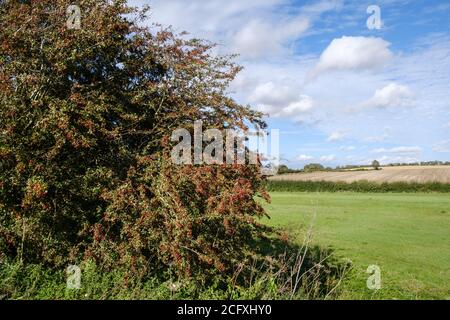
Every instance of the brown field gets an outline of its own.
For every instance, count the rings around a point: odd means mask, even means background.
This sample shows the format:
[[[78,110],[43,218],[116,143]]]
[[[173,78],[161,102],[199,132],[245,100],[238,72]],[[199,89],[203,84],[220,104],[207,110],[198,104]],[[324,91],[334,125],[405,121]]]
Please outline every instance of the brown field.
[[[426,182],[433,182],[450,183],[450,166],[400,166],[398,167],[384,167],[380,170],[356,171],[352,170],[341,172],[323,172],[301,173],[285,174],[271,177],[270,180],[288,180],[319,181],[323,180],[328,181],[336,181],[351,182],[363,180],[378,182],[417,182],[421,183]]]

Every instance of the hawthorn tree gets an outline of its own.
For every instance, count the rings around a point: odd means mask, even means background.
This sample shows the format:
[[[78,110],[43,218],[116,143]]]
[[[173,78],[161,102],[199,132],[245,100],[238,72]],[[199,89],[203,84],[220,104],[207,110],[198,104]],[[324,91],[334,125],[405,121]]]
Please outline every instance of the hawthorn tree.
[[[380,164],[377,160],[373,160],[372,162],[372,166],[375,170],[379,170],[380,168]]]
[[[264,126],[261,114],[237,103],[227,95],[227,87],[240,69],[229,56],[212,56],[213,44],[174,33],[157,25],[145,28],[142,23],[147,11],[129,7],[124,0],[81,0],[77,3],[82,12],[80,29],[68,29],[66,10],[72,1],[62,0],[1,1],[0,10],[0,259],[19,259],[25,263],[41,263],[55,268],[85,259],[92,259],[105,269],[123,265],[142,275],[159,270],[169,270],[181,277],[228,272],[255,253],[249,243],[265,231],[256,219],[265,214],[256,197],[269,198],[264,190],[264,181],[258,166],[230,164],[216,165],[175,165],[170,162],[171,132],[180,127],[192,130],[194,120],[202,120],[204,128],[233,129],[247,130],[247,124]]]

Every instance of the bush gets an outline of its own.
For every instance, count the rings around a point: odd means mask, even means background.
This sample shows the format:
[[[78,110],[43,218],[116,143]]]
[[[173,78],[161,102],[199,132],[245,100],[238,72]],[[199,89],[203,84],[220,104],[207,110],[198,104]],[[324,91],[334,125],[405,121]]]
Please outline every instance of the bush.
[[[284,174],[295,173],[302,172],[302,170],[292,169],[285,165],[280,165],[278,168],[277,174]]]
[[[301,248],[288,245],[278,240],[265,240],[263,245],[270,251],[264,260],[255,260],[250,264],[239,264],[232,274],[216,274],[205,283],[193,277],[189,278],[163,277],[149,274],[144,277],[131,277],[126,267],[118,267],[105,273],[93,260],[84,261],[80,266],[81,272],[80,289],[71,289],[66,287],[67,276],[64,269],[51,269],[38,264],[24,264],[6,261],[0,265],[0,299],[192,299],[312,299],[335,298],[339,296],[338,285],[351,270],[351,265],[347,262],[337,260],[331,250],[305,246]]]
[[[139,26],[140,19],[146,14],[126,6],[126,0],[84,0],[80,2],[82,13],[82,29],[74,30],[66,28],[66,8],[73,2],[66,0],[44,0],[40,1],[7,1],[0,4],[0,165],[0,259],[17,259],[23,263],[59,269],[68,264],[90,261],[107,271],[120,267],[137,276],[165,273],[182,278],[200,276],[205,279],[219,274],[232,272],[236,264],[247,261],[257,253],[248,245],[249,239],[257,238],[268,230],[256,222],[265,213],[255,198],[259,196],[268,199],[259,168],[251,165],[177,166],[170,162],[170,137],[173,130],[179,128],[192,129],[194,120],[202,119],[204,128],[245,129],[247,124],[262,126],[261,114],[238,104],[226,95],[227,87],[240,69],[229,57],[215,57],[211,55],[212,44],[198,40],[183,40],[166,28],[156,32]]]
[[[321,171],[325,170],[325,169],[322,164],[316,163],[313,163],[305,165],[303,171],[306,172],[310,172]]]

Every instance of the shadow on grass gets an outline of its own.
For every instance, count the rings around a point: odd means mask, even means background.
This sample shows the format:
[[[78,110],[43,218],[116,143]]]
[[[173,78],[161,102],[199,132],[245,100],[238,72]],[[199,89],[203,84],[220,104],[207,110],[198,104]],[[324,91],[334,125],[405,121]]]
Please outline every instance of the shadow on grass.
[[[310,244],[307,240],[302,246],[291,242],[281,236],[276,237],[268,237],[254,241],[251,244],[256,251],[258,251],[263,259],[254,263],[250,275],[246,274],[247,280],[256,275],[262,279],[269,279],[275,283],[280,297],[284,299],[325,299],[336,298],[339,293],[339,286],[348,273],[351,268],[351,264],[347,261],[345,261],[336,256],[333,249]],[[246,284],[250,286],[254,285],[251,282]]]

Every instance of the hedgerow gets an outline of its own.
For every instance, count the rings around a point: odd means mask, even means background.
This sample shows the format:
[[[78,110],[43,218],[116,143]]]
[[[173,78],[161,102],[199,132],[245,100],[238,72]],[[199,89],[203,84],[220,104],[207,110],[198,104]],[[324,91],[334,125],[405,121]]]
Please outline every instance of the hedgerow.
[[[450,192],[450,184],[431,182],[424,183],[404,182],[379,183],[363,180],[349,183],[345,182],[319,181],[297,181],[275,180],[269,180],[267,183],[267,190],[270,192],[280,191],[281,192],[339,192],[343,191],[362,192],[366,193],[371,192],[377,193],[394,192],[439,192],[446,193]]]

